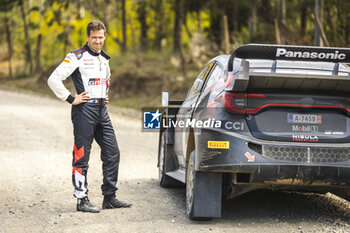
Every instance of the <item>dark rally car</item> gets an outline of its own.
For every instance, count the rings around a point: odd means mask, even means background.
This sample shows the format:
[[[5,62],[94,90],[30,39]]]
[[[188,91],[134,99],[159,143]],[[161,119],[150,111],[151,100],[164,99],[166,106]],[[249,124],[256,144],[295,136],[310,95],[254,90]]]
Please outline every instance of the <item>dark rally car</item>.
[[[350,50],[343,48],[331,48],[248,44],[239,47],[230,55],[222,55],[214,58],[203,69],[195,80],[184,101],[170,101],[165,94],[163,101],[166,108],[162,115],[162,120],[159,143],[159,184],[164,187],[176,186],[180,182],[186,184],[186,212],[191,219],[221,217],[221,200],[223,196],[233,198],[246,192],[258,189],[266,189],[295,190],[320,193],[331,192],[349,200],[350,196],[350,134],[347,130],[350,123],[350,68],[346,65],[350,60]]]

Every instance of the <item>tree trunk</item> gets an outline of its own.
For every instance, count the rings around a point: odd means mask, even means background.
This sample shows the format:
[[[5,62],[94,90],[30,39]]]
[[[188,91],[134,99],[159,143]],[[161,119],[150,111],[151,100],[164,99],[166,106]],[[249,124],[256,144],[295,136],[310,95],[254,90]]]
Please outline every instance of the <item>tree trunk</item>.
[[[187,14],[188,13],[184,12],[183,19],[184,24],[183,24],[185,28],[187,34],[190,39],[192,38],[192,34],[189,28],[188,29],[187,20]]]
[[[12,78],[13,78],[12,67],[12,59],[13,47],[11,38],[11,34],[9,18],[6,15],[4,18],[5,24],[5,28],[6,38],[8,50],[8,57],[9,67],[8,65],[9,71],[9,77]]]
[[[226,14],[226,8],[224,6],[224,1],[221,1],[219,2],[220,6],[219,10],[220,24],[220,48],[224,50],[225,50],[225,26],[224,17]]]
[[[196,10],[197,26],[197,31],[200,35],[202,32],[202,21],[201,16],[202,4],[200,0],[196,0],[198,1],[195,1],[196,8],[195,12]]]
[[[277,18],[274,19],[274,24],[275,34],[276,44],[281,44],[281,40],[280,36],[279,25]]]
[[[111,1],[109,0],[104,0],[103,2],[104,6],[107,6],[102,8],[104,9],[103,12],[103,17],[102,15],[103,22],[105,26],[107,31],[106,33],[108,34],[109,24],[111,17],[110,18],[111,14],[111,10],[113,10],[111,5]],[[107,43],[104,43],[103,48],[103,50],[107,51]]]
[[[345,37],[345,46],[348,46],[350,42],[349,33],[350,35],[350,21],[348,20],[346,20],[346,24]],[[350,12],[349,14],[348,10],[345,13],[347,17],[347,19],[350,19]],[[347,7],[348,6],[349,6],[348,4],[350,3],[348,2],[346,2]],[[347,9],[349,8],[345,8]]]
[[[128,15],[129,23],[131,31],[132,41],[132,48],[133,52],[136,52],[136,40],[135,29],[133,24],[131,15],[129,13]]]
[[[84,0],[79,0],[79,9],[78,7],[79,13],[79,17],[81,18],[85,18],[85,11]]]
[[[229,32],[229,28],[228,24],[227,15],[224,15],[223,18],[224,30],[224,34],[225,48],[225,52],[226,54],[230,54],[230,49]]]
[[[148,44],[147,35],[148,26],[146,22],[146,14],[147,16],[146,9],[146,2],[144,1],[142,1],[138,3],[138,18],[141,26],[140,41],[140,50],[143,52],[147,52],[148,48]]]
[[[180,52],[180,48],[182,43],[182,27],[183,9],[183,0],[175,0],[175,20],[174,24],[173,41],[173,51],[176,52]]]
[[[249,13],[250,11],[249,15],[250,13],[249,20],[249,36],[251,42],[253,39],[254,34],[255,30],[255,23],[256,13],[256,9],[255,0],[250,0],[249,6],[250,8]]]
[[[157,0],[155,6],[155,12],[157,12],[156,17],[156,31],[157,31],[155,39],[155,49],[159,51],[161,51],[161,42],[164,37],[165,37],[164,26],[163,19],[164,21],[164,13],[163,4],[163,0]]]
[[[121,0],[122,5],[121,9],[122,7],[122,33],[123,37],[122,44],[122,52],[124,55],[127,51],[127,46],[126,41],[127,43],[126,25],[126,13],[125,0]]]
[[[173,50],[175,53],[179,53],[181,62],[181,66],[182,72],[185,78],[187,77],[186,73],[185,62],[185,57],[183,49],[182,40],[182,31],[183,17],[184,1],[182,0],[175,0],[175,6],[174,4],[175,13],[174,32],[173,46]]]
[[[323,46],[323,43],[321,39],[321,34],[320,30],[321,30],[319,26],[323,24],[323,18],[322,11],[323,1],[321,0],[315,0],[315,18],[314,22],[315,26],[314,43],[315,46]],[[319,24],[318,23],[317,21],[319,21]]]
[[[65,27],[64,36],[64,40],[63,53],[67,53],[68,48],[70,45],[70,24],[71,14],[66,13],[66,22],[67,26]],[[65,12],[67,12],[69,7],[70,1],[71,0],[67,0],[65,6],[64,5]]]
[[[186,66],[185,66],[186,64],[184,52],[182,42],[182,38],[180,38],[179,53],[180,51],[181,66],[182,72],[185,78],[187,78],[186,70]],[[180,24],[181,26],[182,24],[182,20],[181,18],[179,22]]]
[[[285,34],[285,30],[286,20],[285,22],[286,14],[286,4],[285,0],[280,0],[279,11],[279,18],[278,23],[280,40],[281,44],[286,44]]]
[[[237,32],[239,31],[238,22],[239,17],[238,16],[239,9],[238,8],[239,4],[238,0],[233,0],[233,5],[234,3],[233,8],[233,32]]]
[[[334,27],[338,30],[334,30],[334,37],[338,43],[343,44],[343,46],[348,46],[349,43],[346,38],[347,38],[350,31],[347,28],[347,26],[349,22],[350,14],[348,13],[349,11],[347,10],[349,6],[349,1],[337,0],[336,11],[337,9],[337,16],[336,27]],[[344,45],[344,41],[346,42]]]
[[[323,29],[323,26],[319,18],[318,14],[319,13],[315,11],[315,14],[314,12],[315,17],[316,27],[318,28],[319,36],[322,40],[319,39],[319,44],[321,44],[317,46],[324,46],[324,44],[328,47],[330,46],[325,33]]]
[[[40,72],[42,68],[41,63],[41,49],[42,35],[40,32],[37,37],[37,42],[35,52],[35,71],[36,73]],[[46,0],[39,0],[39,26],[40,28],[40,24],[42,17],[42,15],[44,11],[44,1]]]
[[[264,24],[269,24],[269,26],[273,24],[274,23],[274,19],[272,10],[271,1],[269,0],[261,0],[261,4],[260,11],[261,16],[264,21]]]
[[[201,27],[202,29],[201,22],[202,24],[201,19],[201,10],[200,6],[197,10],[197,29],[198,33],[201,33],[202,30]]]
[[[33,65],[31,51],[30,44],[30,40],[28,30],[26,15],[25,11],[24,6],[23,0],[20,0],[19,2],[21,14],[22,19],[24,28],[25,37],[25,41],[26,59],[26,66],[30,65],[29,66],[29,73],[32,73],[33,71]]]
[[[85,9],[83,0],[78,0],[78,8],[77,6],[78,13],[77,11],[78,15],[78,20],[79,20],[85,17]],[[81,46],[83,45],[85,41],[85,37],[81,36],[79,38],[79,45]],[[85,35],[86,33],[85,31],[85,34],[82,28],[80,28],[79,33],[81,35]],[[73,2],[74,4],[74,1]]]
[[[307,7],[305,3],[302,3],[300,14],[300,19],[301,25],[299,26],[301,26],[300,30],[301,36],[304,36],[306,31],[306,27],[307,13]]]
[[[41,63],[41,48],[42,36],[40,33],[37,38],[37,41],[35,55],[35,71],[36,73],[40,72],[42,68]]]

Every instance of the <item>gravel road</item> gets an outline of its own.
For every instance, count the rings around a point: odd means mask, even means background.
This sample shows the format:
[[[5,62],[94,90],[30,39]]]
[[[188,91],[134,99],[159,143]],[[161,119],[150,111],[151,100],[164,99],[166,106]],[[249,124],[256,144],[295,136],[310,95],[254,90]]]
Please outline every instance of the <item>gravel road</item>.
[[[136,117],[131,117],[117,109],[112,109],[110,116],[115,129],[121,152],[118,198],[132,202],[133,206],[129,209],[104,210],[97,214],[75,212],[75,200],[72,195],[71,172],[72,148],[73,137],[69,104],[55,99],[12,91],[0,90],[0,233],[11,232],[211,232],[350,232],[350,206],[348,202],[331,194],[321,195],[284,192],[258,191],[246,194],[232,200],[224,202],[222,218],[204,222],[191,221],[185,215],[185,189],[161,189],[157,182],[158,171],[156,165],[158,133],[141,133],[141,121]],[[102,199],[100,188],[102,178],[102,171],[98,145],[94,142],[91,154],[88,178],[89,182],[89,195],[91,202],[101,207]]]

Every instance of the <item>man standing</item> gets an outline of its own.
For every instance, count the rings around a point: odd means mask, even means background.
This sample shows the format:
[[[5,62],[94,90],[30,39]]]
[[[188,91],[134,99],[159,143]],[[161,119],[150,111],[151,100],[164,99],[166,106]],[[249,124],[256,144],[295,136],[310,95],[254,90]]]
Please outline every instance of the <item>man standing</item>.
[[[109,88],[110,78],[109,57],[102,49],[106,36],[106,28],[102,22],[93,20],[87,26],[87,31],[86,38],[88,42],[82,47],[72,52],[68,53],[64,60],[51,75],[48,80],[48,84],[57,97],[72,104],[71,118],[73,123],[74,131],[73,168],[72,180],[75,189],[73,194],[77,199],[77,211],[90,212],[98,213],[100,209],[92,205],[89,201],[88,197],[87,178],[88,164],[91,146],[94,137],[101,149],[101,159],[103,163],[103,183],[101,187],[104,198],[102,206],[103,209],[130,207],[130,203],[123,202],[117,199],[115,195],[118,175],[119,162],[120,154],[114,131],[105,105],[109,100],[107,94]],[[66,89],[62,81],[71,76],[77,93],[74,98],[70,92]]]

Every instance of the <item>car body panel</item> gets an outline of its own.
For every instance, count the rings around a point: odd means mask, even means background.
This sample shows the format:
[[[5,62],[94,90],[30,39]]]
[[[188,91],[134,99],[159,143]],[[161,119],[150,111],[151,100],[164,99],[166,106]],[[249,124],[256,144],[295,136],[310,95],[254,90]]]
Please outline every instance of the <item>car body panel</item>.
[[[262,188],[325,192],[331,191],[344,197],[350,197],[350,134],[349,130],[350,102],[350,68],[335,58],[325,62],[324,56],[341,55],[347,63],[350,57],[350,49],[306,47],[253,45],[247,48],[253,55],[238,49],[231,56],[222,55],[212,59],[207,65],[213,64],[202,80],[200,91],[195,96],[187,95],[176,116],[176,120],[221,121],[220,126],[211,123],[206,126],[175,127],[175,138],[173,146],[176,156],[182,161],[180,168],[184,177],[185,175],[188,147],[193,144],[195,151],[195,170],[202,172],[229,174],[229,184],[231,188],[231,198],[248,191]],[[271,59],[274,51],[294,50],[285,60],[279,58]],[[313,59],[304,55],[314,53],[319,57]],[[189,92],[199,86],[196,80]],[[303,57],[298,58],[300,50]],[[223,177],[223,182],[228,179]]]

